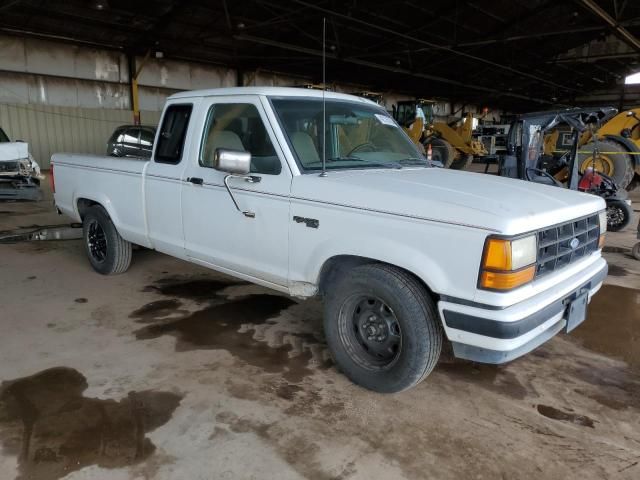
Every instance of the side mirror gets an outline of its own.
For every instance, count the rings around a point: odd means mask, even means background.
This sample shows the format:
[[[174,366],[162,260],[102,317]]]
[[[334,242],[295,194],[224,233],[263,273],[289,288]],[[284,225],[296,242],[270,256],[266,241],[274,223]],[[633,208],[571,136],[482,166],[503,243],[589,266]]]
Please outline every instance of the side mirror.
[[[246,175],[250,172],[251,162],[251,155],[249,152],[236,150],[217,148],[214,154],[213,165],[215,169],[234,175]]]

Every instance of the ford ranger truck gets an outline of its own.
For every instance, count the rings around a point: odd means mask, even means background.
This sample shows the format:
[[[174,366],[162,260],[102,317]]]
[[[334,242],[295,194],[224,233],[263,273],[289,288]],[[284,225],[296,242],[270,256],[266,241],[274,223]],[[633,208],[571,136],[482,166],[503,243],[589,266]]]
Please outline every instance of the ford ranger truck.
[[[525,354],[561,332],[569,332],[584,321],[587,304],[603,283],[608,267],[601,254],[606,228],[605,202],[599,197],[559,188],[481,174],[437,168],[426,160],[386,110],[368,100],[343,94],[290,88],[251,87],[182,92],[167,98],[150,160],[74,154],[53,155],[55,202],[60,212],[83,224],[85,250],[93,269],[104,275],[124,273],[132,260],[132,245],[140,245],[301,299],[318,295],[324,300],[324,326],[328,347],[341,371],[357,384],[377,392],[397,392],[416,385],[435,368],[445,339],[451,342],[454,356],[478,362],[503,363]]]

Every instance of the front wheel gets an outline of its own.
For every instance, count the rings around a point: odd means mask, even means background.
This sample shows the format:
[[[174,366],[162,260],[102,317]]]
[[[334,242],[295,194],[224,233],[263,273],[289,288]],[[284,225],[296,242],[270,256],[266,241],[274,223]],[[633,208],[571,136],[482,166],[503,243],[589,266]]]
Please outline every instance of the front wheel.
[[[625,228],[630,222],[632,214],[630,206],[625,201],[615,199],[606,201],[607,209],[607,228],[609,231],[616,232]]]
[[[640,260],[640,242],[637,242],[632,249],[632,255],[636,260]]]
[[[104,275],[120,274],[126,271],[130,265],[132,253],[132,244],[121,237],[106,211],[99,204],[89,208],[86,212],[83,219],[83,234],[86,252],[93,269]]]
[[[337,364],[349,379],[367,389],[384,393],[393,393],[405,390],[417,384],[433,370],[439,358],[442,346],[442,328],[434,303],[425,287],[409,273],[392,266],[380,264],[367,264],[350,269],[328,289],[325,305],[324,327],[330,352]]]

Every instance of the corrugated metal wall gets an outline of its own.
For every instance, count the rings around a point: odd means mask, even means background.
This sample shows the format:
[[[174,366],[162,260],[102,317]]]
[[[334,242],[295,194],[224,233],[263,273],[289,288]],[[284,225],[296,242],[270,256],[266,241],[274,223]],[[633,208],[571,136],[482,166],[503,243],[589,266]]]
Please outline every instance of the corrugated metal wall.
[[[43,169],[48,169],[51,155],[60,152],[67,152],[105,154],[107,140],[115,128],[120,125],[131,123],[132,119],[131,111],[124,110],[70,107],[60,107],[41,105],[15,104],[0,104],[0,125],[11,139],[26,141],[34,158]],[[142,111],[142,123],[155,125],[159,122],[160,112]]]

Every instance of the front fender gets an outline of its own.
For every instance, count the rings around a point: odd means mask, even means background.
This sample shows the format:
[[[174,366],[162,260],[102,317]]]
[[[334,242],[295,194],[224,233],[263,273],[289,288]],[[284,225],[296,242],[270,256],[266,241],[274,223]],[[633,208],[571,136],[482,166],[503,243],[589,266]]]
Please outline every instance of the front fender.
[[[400,219],[388,216],[377,216],[369,214],[350,215],[334,211],[331,220],[321,221],[319,230],[294,224],[291,237],[290,280],[318,285],[323,266],[334,257],[345,255],[368,258],[403,268],[420,278],[433,292],[472,300],[475,294],[478,274],[486,232],[466,227],[440,224],[435,222],[420,222]]]

